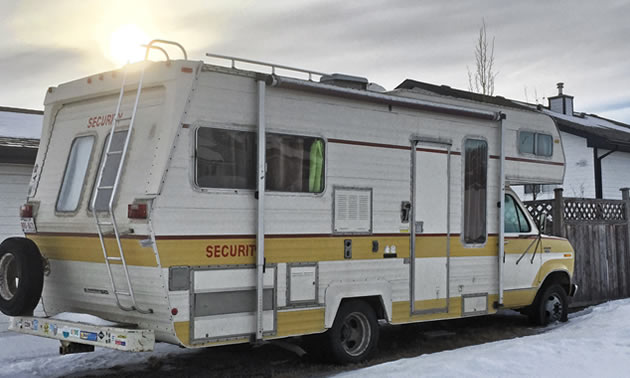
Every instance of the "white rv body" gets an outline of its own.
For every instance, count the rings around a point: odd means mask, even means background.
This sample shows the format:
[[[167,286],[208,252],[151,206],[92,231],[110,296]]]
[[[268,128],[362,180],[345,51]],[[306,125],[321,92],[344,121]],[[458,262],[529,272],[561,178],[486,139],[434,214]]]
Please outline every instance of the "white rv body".
[[[549,276],[563,274],[568,286],[573,270],[573,250],[567,240],[544,236],[536,253],[528,249],[537,240],[538,230],[526,210],[523,214],[529,229],[501,235],[498,203],[502,202],[501,160],[507,184],[563,182],[564,155],[558,131],[551,118],[538,113],[404,91],[378,93],[183,60],[153,63],[145,62],[130,66],[119,117],[131,114],[140,73],[144,67],[144,79],[134,126],[114,205],[121,243],[137,305],[152,312],[124,311],[116,302],[90,206],[104,147],[113,120],[123,74],[117,70],[51,88],[46,96],[43,134],[27,202],[33,205],[35,229],[26,236],[34,241],[50,266],[41,298],[47,315],[69,312],[84,313],[154,331],[156,340],[192,347],[248,342],[261,330],[264,339],[320,333],[332,327],[340,304],[351,298],[362,298],[387,322],[396,324],[494,313],[500,307],[520,308],[530,305]],[[257,133],[263,96],[265,134],[302,138],[305,144],[323,143],[322,189],[311,192],[208,187],[199,183],[199,142],[208,131]],[[472,140],[487,147],[485,205],[479,216],[485,222],[478,242],[465,241],[465,173],[466,142]],[[84,136],[93,141],[76,210],[59,212],[59,197],[74,140]],[[545,134],[554,140],[551,156],[530,156],[519,152],[518,142],[521,131]],[[265,242],[262,287],[256,280],[256,237],[262,229]],[[147,204],[147,219],[128,219],[128,204]],[[115,283],[124,287],[126,269],[120,264],[110,263]],[[257,196],[264,196],[264,225],[258,226]],[[105,233],[106,248],[117,253],[116,237]],[[505,261],[500,274],[499,239],[505,239]],[[275,167],[267,160],[267,180]],[[506,193],[522,206],[509,187]],[[505,142],[502,159],[501,131]],[[131,307],[127,297],[119,300]]]

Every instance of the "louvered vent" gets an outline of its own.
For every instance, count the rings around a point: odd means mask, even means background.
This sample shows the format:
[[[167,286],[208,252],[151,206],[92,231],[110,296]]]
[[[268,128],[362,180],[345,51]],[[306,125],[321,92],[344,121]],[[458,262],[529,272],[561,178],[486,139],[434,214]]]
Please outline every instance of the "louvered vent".
[[[371,206],[372,202],[372,189],[358,189],[340,188],[336,187],[334,198],[334,232],[339,233],[370,233],[372,222],[372,210]]]

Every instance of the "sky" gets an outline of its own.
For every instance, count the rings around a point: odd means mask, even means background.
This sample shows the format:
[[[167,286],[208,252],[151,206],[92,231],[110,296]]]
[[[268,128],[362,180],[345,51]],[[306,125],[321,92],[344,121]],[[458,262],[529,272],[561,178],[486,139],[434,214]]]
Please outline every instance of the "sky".
[[[494,38],[496,78],[495,95],[547,105],[547,97],[557,94],[556,82],[565,82],[565,93],[575,96],[575,110],[630,123],[630,12],[630,0],[573,1],[567,0],[498,1],[490,0],[447,1],[429,0],[267,0],[178,0],[109,0],[105,1],[89,0],[1,0],[0,8],[0,105],[41,109],[46,89],[65,82],[120,67],[125,60],[119,57],[123,44],[147,42],[155,38],[177,41],[186,47],[190,60],[204,60],[206,51],[330,73],[343,73],[365,77],[391,90],[407,78],[468,90],[468,68],[474,69],[474,48],[481,24],[485,19],[488,37]],[[178,57],[177,50],[168,50],[172,57]]]

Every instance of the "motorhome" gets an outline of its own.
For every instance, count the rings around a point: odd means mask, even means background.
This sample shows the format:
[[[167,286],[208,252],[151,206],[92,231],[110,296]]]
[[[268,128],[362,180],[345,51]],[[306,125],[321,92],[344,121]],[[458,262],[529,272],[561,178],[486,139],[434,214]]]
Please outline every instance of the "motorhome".
[[[11,317],[10,330],[61,340],[63,353],[82,351],[98,346],[130,351],[150,351],[157,341],[195,348],[314,335],[337,362],[354,362],[367,358],[377,345],[380,322],[400,324],[492,314],[503,308],[520,309],[540,324],[566,320],[567,300],[577,289],[572,282],[574,251],[568,240],[545,235],[509,186],[528,183],[562,183],[566,163],[557,126],[548,116],[525,109],[446,98],[405,88],[388,92],[360,77],[324,73],[209,54],[213,64],[188,59],[182,47],[184,59],[141,62],[48,88],[40,147],[25,203],[20,212],[25,237],[8,238],[0,246],[0,310]],[[155,54],[173,44],[155,40],[146,47]],[[47,316],[34,317],[32,311],[40,300]]]

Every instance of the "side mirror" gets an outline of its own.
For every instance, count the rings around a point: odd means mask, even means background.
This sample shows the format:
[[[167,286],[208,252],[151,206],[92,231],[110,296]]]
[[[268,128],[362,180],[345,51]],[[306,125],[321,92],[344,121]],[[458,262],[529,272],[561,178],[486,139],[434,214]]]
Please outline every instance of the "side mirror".
[[[539,231],[539,233],[544,233],[547,225],[547,214],[543,213],[540,213],[538,217],[538,221],[537,224]]]

